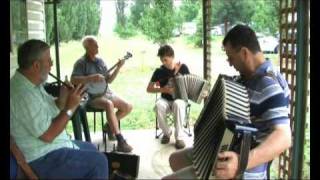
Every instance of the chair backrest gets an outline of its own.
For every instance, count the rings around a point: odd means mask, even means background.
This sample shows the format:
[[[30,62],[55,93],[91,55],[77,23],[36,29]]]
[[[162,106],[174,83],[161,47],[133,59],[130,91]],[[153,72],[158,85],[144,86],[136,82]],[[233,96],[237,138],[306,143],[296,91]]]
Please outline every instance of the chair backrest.
[[[25,175],[28,179],[38,179],[37,175],[34,172],[28,163],[27,163],[23,154],[19,148],[16,144],[12,136],[10,134],[10,151],[12,155],[13,155],[17,162],[18,166],[19,167],[21,168]]]

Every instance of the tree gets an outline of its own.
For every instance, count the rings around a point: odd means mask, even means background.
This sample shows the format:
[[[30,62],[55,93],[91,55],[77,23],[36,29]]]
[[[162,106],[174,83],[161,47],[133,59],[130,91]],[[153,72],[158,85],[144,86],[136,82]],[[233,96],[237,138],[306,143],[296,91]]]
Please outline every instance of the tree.
[[[218,0],[213,0],[212,5],[212,24],[214,25],[218,24],[223,23],[227,25],[236,23],[237,22],[242,22],[246,24],[250,24],[254,30],[271,34],[275,35],[278,31],[279,27],[279,1],[275,0],[226,0],[222,1]],[[225,33],[228,28],[229,27],[225,26]]]
[[[72,39],[81,39],[85,35],[89,34],[96,35],[98,31],[99,27],[100,19],[100,7],[98,1],[91,0],[73,1],[62,1],[58,4],[57,9],[57,14],[59,37],[60,41],[68,41]],[[51,45],[54,41],[53,20],[53,9],[52,5],[46,5],[45,9],[46,19],[46,36],[47,40]]]
[[[183,0],[181,5],[177,11],[176,12],[178,13],[175,13],[175,20],[176,24],[175,26],[179,31],[180,33],[182,30],[182,24],[185,22],[190,22],[196,19],[197,16],[200,8],[200,1],[196,0]]]
[[[196,25],[197,29],[195,34],[191,36],[191,40],[193,44],[197,47],[203,47],[203,25],[202,8],[202,4],[198,10],[199,12],[196,18]]]
[[[212,25],[217,24],[224,23],[225,25],[225,34],[226,32],[229,24],[234,24],[234,23],[239,21],[248,24],[250,23],[251,19],[255,12],[255,4],[260,1],[252,0],[222,0],[224,1],[218,0],[213,0],[212,5]]]
[[[181,5],[179,9],[179,13],[183,19],[184,22],[189,22],[193,20],[197,17],[199,11],[200,5],[200,1],[196,0],[183,0]]]
[[[135,0],[135,1],[134,5],[130,8],[131,14],[129,18],[129,20],[132,24],[134,26],[139,28],[139,29],[141,28],[139,22],[141,18],[145,15],[146,11],[150,6],[151,2],[150,0]]]
[[[85,33],[87,35],[94,35],[98,34],[99,26],[100,28],[101,10],[99,4],[101,3],[98,1],[100,3],[95,3],[92,1],[91,1],[87,3],[90,3],[87,9],[86,8],[87,14],[87,22],[91,22],[89,23],[87,23],[87,27]]]
[[[130,20],[129,22],[127,16],[125,13],[125,9],[127,6],[127,1],[123,0],[117,0],[116,6],[117,22],[115,27],[114,30],[121,38],[127,38],[135,35],[136,34],[136,30],[132,22]]]
[[[153,7],[147,10],[146,15],[141,18],[140,23],[143,33],[150,39],[154,41],[155,43],[164,44],[168,42],[171,38],[172,36],[172,32],[175,26],[175,14],[173,10],[173,1],[171,0],[158,0],[153,2]]]
[[[46,33],[46,42],[49,44],[53,44],[54,41],[53,36],[54,38],[53,31],[53,7],[51,6],[46,5],[45,8],[45,17]]]
[[[117,24],[119,24],[121,26],[125,26],[126,22],[125,8],[127,5],[125,0],[117,0],[116,3],[116,10]]]
[[[279,30],[279,10],[280,6],[279,1],[257,1],[256,6],[256,10],[252,18],[252,23],[253,29],[254,29],[259,32],[264,32],[268,34],[275,35],[276,35]]]

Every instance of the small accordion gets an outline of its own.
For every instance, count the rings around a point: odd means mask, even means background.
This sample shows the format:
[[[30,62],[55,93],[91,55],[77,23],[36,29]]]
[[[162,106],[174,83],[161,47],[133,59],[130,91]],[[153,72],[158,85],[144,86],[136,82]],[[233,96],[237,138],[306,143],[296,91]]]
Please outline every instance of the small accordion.
[[[196,75],[192,74],[188,74],[186,75],[178,75],[171,79],[173,82],[173,87],[175,87],[175,91],[172,96],[173,96],[173,99],[180,99],[187,100],[189,99],[196,103],[200,104],[205,95],[205,93],[209,93],[210,87],[209,82],[202,78]]]
[[[250,105],[247,91],[244,86],[232,80],[232,78],[225,75],[219,75],[218,79],[215,84],[199,116],[194,128],[194,143],[192,153],[193,166],[195,173],[199,179],[216,179],[212,170],[216,163],[218,153],[221,152],[233,149],[234,144],[239,144],[241,142],[241,152],[243,147],[250,147],[246,150],[243,161],[245,164],[243,167],[247,165],[247,159],[250,149],[251,137],[252,139],[251,133],[256,131],[256,129],[252,127],[250,119]],[[239,141],[239,137],[246,140],[246,141]],[[244,132],[248,132],[245,136],[241,136]],[[240,153],[240,156],[245,153]],[[246,145],[242,142],[248,143]]]

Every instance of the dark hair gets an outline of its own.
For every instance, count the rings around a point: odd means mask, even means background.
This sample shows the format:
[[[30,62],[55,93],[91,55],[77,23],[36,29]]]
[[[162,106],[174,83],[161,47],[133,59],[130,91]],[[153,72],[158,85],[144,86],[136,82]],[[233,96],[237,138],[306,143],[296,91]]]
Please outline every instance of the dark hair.
[[[32,64],[36,61],[40,59],[43,54],[44,51],[50,48],[50,46],[46,43],[40,40],[32,39],[30,40],[28,40],[18,47],[18,52],[17,57],[18,61],[19,69],[26,69],[32,66]]]
[[[225,47],[228,42],[229,42],[232,47],[232,48],[237,49],[243,47],[247,47],[250,51],[254,53],[261,52],[261,49],[258,40],[254,31],[249,27],[245,25],[241,25],[239,24],[235,26],[226,34],[226,35],[223,40],[223,44]]]
[[[174,57],[174,51],[172,47],[168,45],[164,45],[159,48],[157,56],[160,56],[158,57],[163,58],[165,56]]]

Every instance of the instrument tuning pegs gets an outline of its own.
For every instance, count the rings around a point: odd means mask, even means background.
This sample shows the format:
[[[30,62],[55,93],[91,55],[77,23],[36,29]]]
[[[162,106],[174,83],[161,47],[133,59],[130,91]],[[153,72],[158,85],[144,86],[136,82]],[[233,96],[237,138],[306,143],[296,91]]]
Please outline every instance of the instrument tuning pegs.
[[[128,51],[126,56],[129,57],[127,58],[132,57],[132,54],[129,52]]]

